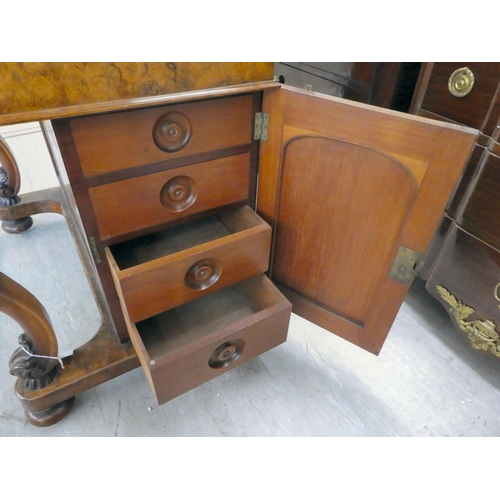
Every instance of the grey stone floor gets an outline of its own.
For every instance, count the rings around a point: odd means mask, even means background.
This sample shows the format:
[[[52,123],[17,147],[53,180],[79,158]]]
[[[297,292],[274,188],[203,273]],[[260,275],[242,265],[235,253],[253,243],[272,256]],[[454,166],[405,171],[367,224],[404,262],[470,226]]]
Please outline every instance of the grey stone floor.
[[[453,328],[446,312],[426,291],[422,282],[416,279],[401,309],[380,355],[376,357],[296,316],[292,316],[288,342],[158,408],[141,368],[80,394],[69,416],[55,426],[43,429],[28,425],[13,390],[14,379],[8,374],[8,360],[17,346],[18,324],[0,313],[0,383],[0,436],[348,436],[354,437],[383,436],[498,436],[500,432],[500,360],[484,356],[467,346],[460,333]],[[91,338],[100,324],[99,314],[64,219],[57,214],[36,215],[34,227],[22,235],[9,235],[0,231],[0,270],[20,283],[37,296],[49,313],[58,338],[60,353],[65,354]],[[22,171],[23,192],[53,186],[56,180],[37,125],[28,124],[20,131],[14,126],[0,129],[13,149]]]
[[[26,424],[23,411],[13,392],[13,378],[8,373],[8,359],[15,348],[17,336],[21,333],[17,324],[5,315],[0,315],[0,397],[0,436],[498,436],[500,432],[500,362],[473,351],[451,324],[445,311],[426,291],[422,282],[418,279],[411,288],[380,355],[376,357],[296,316],[292,317],[288,341],[275,349],[159,407],[140,368],[79,395],[70,415],[55,426],[43,429]],[[0,269],[35,294],[50,313],[62,354],[91,339],[99,323],[99,315],[64,219],[57,215],[36,215],[34,228],[21,235],[0,234]]]

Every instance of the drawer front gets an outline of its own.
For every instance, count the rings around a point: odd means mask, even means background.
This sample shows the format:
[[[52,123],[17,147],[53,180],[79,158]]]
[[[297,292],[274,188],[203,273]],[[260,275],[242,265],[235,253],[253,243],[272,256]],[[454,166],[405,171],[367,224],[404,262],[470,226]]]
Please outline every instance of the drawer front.
[[[266,271],[268,267],[271,239],[271,227],[248,207],[244,207],[238,211],[245,223],[237,232],[202,244],[124,269],[120,269],[120,260],[116,259],[112,249],[107,248],[106,253],[118,292],[132,322],[140,321]],[[170,234],[183,228],[165,232],[165,238],[168,242]],[[221,216],[222,226],[225,216]]]
[[[70,121],[73,136],[84,177],[90,177],[129,168],[241,145],[249,144],[252,139],[252,96],[246,95],[222,99],[190,103],[79,118]]]
[[[457,222],[467,230],[493,246],[500,249],[500,200],[498,194],[498,188],[500,185],[500,157],[486,150],[483,155],[479,167],[479,174],[476,182],[471,187],[472,192],[468,198],[467,202],[460,211],[457,218]]]
[[[261,275],[241,284],[213,294],[137,324],[128,322],[130,336],[158,402],[162,404],[271,349],[286,341],[292,306],[265,276]]]
[[[485,130],[486,120],[500,82],[500,64],[494,63],[446,63],[434,63],[425,96],[421,106],[423,110],[428,111],[462,124],[481,130],[489,135],[493,131]],[[474,82],[471,92],[462,97],[454,96],[450,91],[448,85],[453,73],[461,68],[467,68],[474,74]],[[466,88],[470,76],[457,74],[452,80],[458,90]]]
[[[446,238],[443,248],[426,285],[427,290],[442,303],[473,347],[482,351],[487,351],[492,348],[500,348],[500,343],[494,339],[496,335],[495,331],[500,333],[500,252],[467,233],[454,223]],[[492,341],[487,343],[485,339],[491,335]],[[482,328],[486,328],[484,339],[481,332]]]
[[[105,240],[146,228],[177,220],[198,213],[248,200],[250,185],[250,153],[238,155],[156,173],[93,187],[89,191],[97,222],[101,239]]]

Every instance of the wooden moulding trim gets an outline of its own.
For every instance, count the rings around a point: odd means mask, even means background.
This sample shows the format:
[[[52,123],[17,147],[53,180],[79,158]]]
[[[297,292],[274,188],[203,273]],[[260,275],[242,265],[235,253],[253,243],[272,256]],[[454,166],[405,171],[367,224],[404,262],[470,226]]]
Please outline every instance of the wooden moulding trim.
[[[258,150],[258,144],[255,142],[241,145],[180,158],[131,167],[95,176],[85,178],[84,183],[86,187],[92,187],[138,177],[142,176],[191,165],[242,154],[254,152]]]
[[[27,122],[65,118],[133,109],[157,106],[172,103],[177,103],[223,97],[233,95],[258,91],[280,86],[279,82],[269,81],[261,82],[209,89],[176,93],[150,97],[145,97],[70,106],[57,108],[23,112],[0,115],[0,125],[6,125]]]
[[[487,146],[488,151],[490,151],[493,155],[498,156],[500,156],[500,143],[497,142],[492,139],[490,139]]]
[[[409,113],[414,114],[421,114],[421,107],[432,71],[434,63],[423,63],[421,67],[410,107]]]

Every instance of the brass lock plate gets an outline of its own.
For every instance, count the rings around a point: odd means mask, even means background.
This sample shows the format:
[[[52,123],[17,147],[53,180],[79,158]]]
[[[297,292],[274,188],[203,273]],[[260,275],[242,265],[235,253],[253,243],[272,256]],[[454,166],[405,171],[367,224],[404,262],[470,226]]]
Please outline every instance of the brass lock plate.
[[[416,268],[422,256],[422,254],[418,252],[402,246],[400,246],[390,272],[390,277],[405,284],[409,285],[416,274]]]

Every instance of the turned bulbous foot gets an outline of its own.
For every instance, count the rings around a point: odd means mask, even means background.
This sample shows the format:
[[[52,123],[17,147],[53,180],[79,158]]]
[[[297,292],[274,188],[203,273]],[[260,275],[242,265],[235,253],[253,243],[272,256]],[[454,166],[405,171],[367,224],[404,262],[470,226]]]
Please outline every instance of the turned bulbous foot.
[[[58,404],[41,411],[33,411],[25,410],[26,417],[29,423],[37,427],[47,427],[55,424],[62,420],[70,411],[75,401],[75,396]]]
[[[33,219],[30,217],[26,217],[21,219],[9,221],[4,221],[2,224],[2,228],[4,232],[11,234],[18,234],[23,232],[29,229],[33,224]]]

